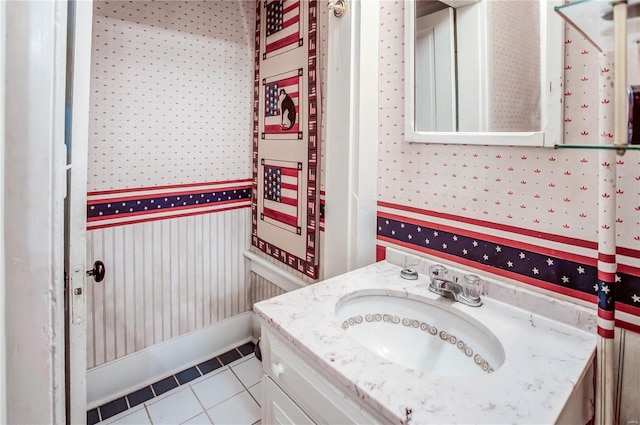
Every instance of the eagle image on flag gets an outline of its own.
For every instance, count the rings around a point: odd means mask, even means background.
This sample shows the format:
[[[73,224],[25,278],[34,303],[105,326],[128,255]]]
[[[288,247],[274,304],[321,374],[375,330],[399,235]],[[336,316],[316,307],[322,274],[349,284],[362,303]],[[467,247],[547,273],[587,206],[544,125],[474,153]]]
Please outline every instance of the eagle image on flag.
[[[300,234],[299,183],[299,176],[302,170],[302,164],[294,162],[263,160],[264,180],[264,188],[262,216],[263,220],[289,231]]]
[[[296,138],[301,138],[300,129],[300,116],[299,105],[301,81],[301,71],[297,70],[264,80],[264,91],[265,99],[263,139],[265,135],[273,135],[280,136],[289,134]]]
[[[300,0],[274,0],[266,3],[266,20],[265,51],[263,55],[263,60],[276,53],[280,53],[300,46]],[[289,49],[284,50],[287,46]]]

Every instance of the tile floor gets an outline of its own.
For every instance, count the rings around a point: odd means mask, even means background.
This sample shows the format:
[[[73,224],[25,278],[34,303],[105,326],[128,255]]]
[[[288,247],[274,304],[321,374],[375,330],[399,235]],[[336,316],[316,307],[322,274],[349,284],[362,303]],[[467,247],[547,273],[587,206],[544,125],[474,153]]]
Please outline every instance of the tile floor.
[[[125,398],[119,399],[109,404],[119,401],[131,407],[101,422],[92,422],[88,415],[88,423],[111,424],[213,424],[217,425],[230,424],[252,425],[260,423],[260,416],[262,364],[256,359],[254,354],[248,354],[224,364],[213,362],[218,359],[224,363],[223,355],[184,371],[130,394]],[[100,408],[107,416],[110,406],[106,405]]]

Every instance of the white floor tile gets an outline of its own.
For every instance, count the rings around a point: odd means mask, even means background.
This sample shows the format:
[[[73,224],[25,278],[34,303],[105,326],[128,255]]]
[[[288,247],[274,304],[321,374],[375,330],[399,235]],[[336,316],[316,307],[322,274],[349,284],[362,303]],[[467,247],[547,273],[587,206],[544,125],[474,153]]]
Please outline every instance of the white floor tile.
[[[212,423],[211,421],[205,412],[204,412],[199,415],[184,422],[180,425],[211,425]]]
[[[233,373],[234,372],[240,380],[247,388],[259,382],[261,378],[263,373],[262,364],[259,360],[254,357],[252,357],[244,362],[232,366]]]
[[[209,415],[215,425],[250,425],[261,419],[260,408],[247,391],[243,392],[208,410]]]
[[[206,409],[214,406],[238,393],[242,392],[244,388],[241,383],[228,368],[222,372],[214,375],[209,378],[192,385],[192,387],[198,398]]]
[[[248,388],[248,390],[256,401],[261,407],[263,405],[262,390],[262,383],[258,383]]]
[[[147,413],[143,405],[140,408],[134,411],[128,410],[119,415],[104,422],[104,424],[123,425],[150,425],[151,422]]]
[[[199,414],[203,409],[190,387],[186,386],[185,388],[172,394],[169,396],[158,401],[151,401],[147,406],[151,419],[154,425],[163,424],[176,424],[182,422]]]

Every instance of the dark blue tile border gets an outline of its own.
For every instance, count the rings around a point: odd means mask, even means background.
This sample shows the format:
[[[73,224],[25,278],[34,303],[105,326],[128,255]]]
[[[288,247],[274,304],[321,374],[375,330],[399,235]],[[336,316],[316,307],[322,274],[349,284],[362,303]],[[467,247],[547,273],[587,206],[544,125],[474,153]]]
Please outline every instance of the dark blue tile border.
[[[151,385],[156,395],[157,396],[169,391],[179,386],[179,384],[174,375],[168,377],[163,379],[152,384]]]
[[[99,413],[97,408],[94,408],[94,409],[87,411],[87,425],[94,425],[100,421]]]
[[[129,394],[126,396],[128,400],[130,407],[136,406],[155,397],[151,386],[147,386]]]
[[[207,374],[223,366],[221,362],[219,361],[217,357],[211,359],[197,365],[197,366],[203,375]]]
[[[133,392],[124,397],[122,397],[104,404],[99,407],[87,411],[87,424],[92,425],[123,412],[133,407],[150,400],[153,398],[202,376],[242,358],[254,353],[255,343],[249,342],[240,346],[192,367],[186,369]]]
[[[237,360],[244,356],[238,351],[238,350],[234,349],[224,353],[219,356],[218,357],[218,358],[224,366],[225,365],[229,364],[236,360]]]
[[[202,376],[199,370],[198,370],[195,366],[178,373],[175,376],[179,384],[182,385],[191,381],[201,376]]]
[[[255,346],[255,344],[251,342],[247,342],[249,343],[244,344],[241,346],[237,347],[237,349],[243,356],[247,356],[254,352]]]
[[[100,413],[103,421],[122,412],[123,412],[129,408],[125,397],[121,397],[106,404],[100,407]]]

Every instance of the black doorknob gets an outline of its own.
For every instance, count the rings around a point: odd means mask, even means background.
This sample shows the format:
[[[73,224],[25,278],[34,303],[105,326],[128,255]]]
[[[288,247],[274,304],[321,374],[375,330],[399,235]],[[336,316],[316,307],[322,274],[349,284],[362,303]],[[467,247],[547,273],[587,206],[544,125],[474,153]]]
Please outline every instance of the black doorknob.
[[[98,260],[94,262],[93,269],[87,271],[87,276],[93,276],[96,282],[100,282],[104,280],[105,274],[105,266],[103,262]]]

